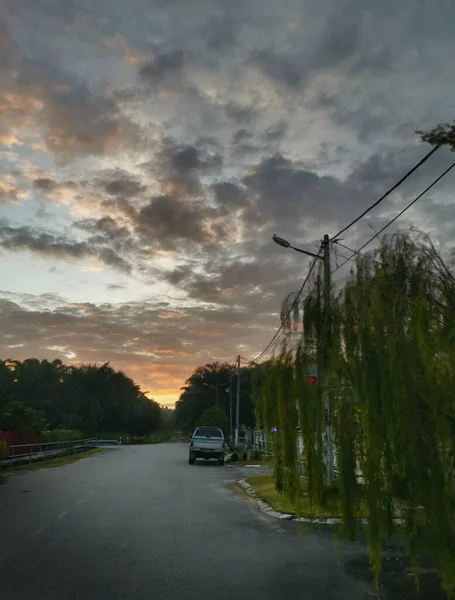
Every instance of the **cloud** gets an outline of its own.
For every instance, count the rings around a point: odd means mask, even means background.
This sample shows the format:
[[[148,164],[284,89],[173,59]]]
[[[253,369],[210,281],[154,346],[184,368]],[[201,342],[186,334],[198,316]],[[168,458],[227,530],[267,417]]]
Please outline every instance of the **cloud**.
[[[200,244],[208,242],[211,236],[206,223],[206,211],[204,205],[196,202],[188,203],[171,196],[159,196],[152,199],[149,204],[142,208],[138,216],[137,230],[145,237],[150,239],[154,243],[165,249],[178,249],[181,242]]]
[[[53,0],[5,0],[1,10],[9,29],[0,30],[0,141],[12,149],[0,155],[0,202],[10,221],[1,223],[1,241],[11,269],[19,268],[22,250],[57,261],[62,266],[49,277],[45,266],[41,285],[47,285],[54,298],[5,296],[5,331],[24,353],[51,356],[62,349],[82,360],[114,359],[152,390],[174,394],[191,368],[214,357],[231,358],[242,344],[244,356],[256,355],[271,337],[282,298],[300,285],[310,259],[278,248],[270,238],[274,232],[307,249],[326,232],[331,235],[360,213],[421,158],[427,148],[419,143],[413,131],[453,119],[455,88],[452,75],[454,7],[441,0],[426,3],[361,0],[252,0],[245,2],[163,0],[103,1],[95,11],[83,0],[63,4]],[[373,233],[367,226],[381,227],[444,169],[451,157],[441,151],[392,196],[346,234],[346,242],[354,247]],[[453,229],[450,218],[451,180],[447,178],[399,222],[423,223],[450,242]],[[74,288],[66,301],[60,297],[65,262],[99,270],[94,287]],[[125,284],[121,275],[135,275],[134,286]],[[178,314],[180,318],[165,318],[164,312]],[[112,297],[130,300],[114,305]],[[80,304],[82,293],[92,302]]]
[[[300,56],[294,56],[278,54],[272,49],[267,48],[265,49],[257,50],[252,54],[251,59],[252,64],[256,65],[259,69],[273,81],[279,84],[283,84],[287,87],[294,89],[302,88],[305,83],[307,78],[307,74]]]
[[[14,203],[19,202],[27,197],[28,195],[27,191],[24,190],[23,187],[17,184],[9,178],[5,178],[5,180],[0,182],[0,204]]]
[[[153,86],[159,85],[165,82],[171,78],[178,78],[182,76],[185,63],[185,58],[184,53],[180,50],[176,50],[169,53],[157,54],[152,60],[148,62],[139,69],[139,74],[141,78],[149,84]]]
[[[101,183],[107,193],[112,196],[125,196],[129,197],[138,195],[140,193],[145,191],[146,186],[140,183],[137,178],[132,177],[131,174],[124,171],[115,172],[112,179]]]
[[[42,137],[44,146],[59,163],[67,163],[70,159],[83,155],[97,155],[120,150],[124,145],[140,147],[142,141],[140,131],[120,110],[113,98],[92,93],[84,81],[41,60],[27,58],[7,31],[0,36],[7,41],[3,43],[1,70],[3,66],[3,84],[0,99],[0,121],[3,125],[3,139],[10,143],[22,143],[21,137],[33,135]]]
[[[45,257],[50,257],[58,259],[80,259],[90,257],[97,257],[106,265],[117,269],[122,272],[131,273],[131,265],[125,260],[119,256],[110,248],[105,248],[82,241],[70,240],[63,235],[54,235],[44,231],[26,226],[18,227],[11,227],[4,220],[0,225],[0,247],[9,251],[20,251],[27,250]]]

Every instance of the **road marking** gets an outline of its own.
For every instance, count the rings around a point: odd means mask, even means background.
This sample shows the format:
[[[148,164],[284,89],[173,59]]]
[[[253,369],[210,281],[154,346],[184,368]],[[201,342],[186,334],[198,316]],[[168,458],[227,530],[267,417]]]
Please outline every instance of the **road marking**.
[[[68,511],[62,511],[58,516],[57,514],[57,519],[61,519],[63,517],[68,514]]]
[[[30,537],[33,538],[39,535],[45,531],[47,527],[48,526],[43,526],[38,529],[33,533],[32,533]]]
[[[96,492],[96,490],[94,490],[90,492],[89,495],[94,495]]]
[[[84,499],[79,499],[76,503],[76,505],[79,505],[83,503],[84,501]]]

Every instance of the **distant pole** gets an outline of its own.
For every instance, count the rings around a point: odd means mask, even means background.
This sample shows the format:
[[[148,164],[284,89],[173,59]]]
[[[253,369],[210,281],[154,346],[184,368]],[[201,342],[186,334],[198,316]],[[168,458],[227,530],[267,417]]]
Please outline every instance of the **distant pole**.
[[[239,416],[240,394],[240,363],[241,359],[240,354],[237,358],[237,383],[236,406],[236,416],[235,439],[235,445],[238,445],[239,439]]]
[[[322,244],[323,246],[323,264],[324,268],[323,275],[323,304],[324,308],[323,317],[323,325],[322,332],[324,345],[331,341],[327,339],[330,334],[330,307],[331,285],[330,256],[330,242],[329,235],[325,234]],[[327,438],[327,483],[331,483],[333,476],[333,445],[332,434],[331,409],[330,390],[327,389],[327,420],[326,424]],[[321,380],[320,385],[323,385]]]
[[[232,367],[230,367],[229,384],[229,397],[230,417],[230,442],[232,445],[232,437],[233,439],[232,432],[232,424],[233,426],[232,419],[232,371]]]

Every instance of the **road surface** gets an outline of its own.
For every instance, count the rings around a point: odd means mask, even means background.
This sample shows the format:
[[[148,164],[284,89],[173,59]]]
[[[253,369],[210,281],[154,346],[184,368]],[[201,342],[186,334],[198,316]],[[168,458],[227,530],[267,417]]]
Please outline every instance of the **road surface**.
[[[263,514],[258,506],[225,480],[234,480],[239,471],[234,467],[219,467],[210,462],[188,466],[186,444],[121,447],[88,457],[68,466],[13,475],[0,488],[0,598],[15,600],[140,600],[203,600],[207,599],[252,600],[359,600],[367,597],[366,586],[337,562],[333,544],[329,536],[314,534],[299,535],[295,523],[277,521]]]

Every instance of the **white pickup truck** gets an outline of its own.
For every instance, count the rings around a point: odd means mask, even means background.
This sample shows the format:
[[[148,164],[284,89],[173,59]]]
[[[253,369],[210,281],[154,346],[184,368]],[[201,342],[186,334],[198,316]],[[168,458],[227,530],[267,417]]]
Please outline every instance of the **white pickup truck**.
[[[225,465],[225,456],[226,446],[224,436],[222,430],[216,427],[198,427],[194,432],[189,447],[189,464],[192,466],[197,458],[203,458],[204,460],[213,459],[217,459],[220,466]]]

